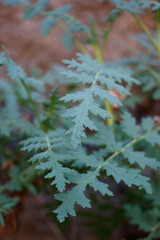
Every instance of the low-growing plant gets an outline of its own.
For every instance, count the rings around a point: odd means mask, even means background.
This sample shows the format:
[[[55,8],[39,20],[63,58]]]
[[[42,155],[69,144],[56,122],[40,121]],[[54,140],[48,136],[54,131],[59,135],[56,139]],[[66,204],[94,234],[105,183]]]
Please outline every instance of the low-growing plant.
[[[6,6],[15,6],[19,4],[27,5],[24,11],[24,19],[33,19],[39,14],[43,16],[41,27],[42,37],[47,36],[55,25],[63,29],[62,41],[65,47],[70,50],[76,45],[79,52],[73,60],[62,60],[67,67],[57,67],[43,76],[35,75],[28,76],[22,68],[12,59],[4,46],[0,55],[0,65],[8,79],[0,81],[0,124],[1,154],[0,161],[2,170],[0,192],[0,223],[4,226],[4,215],[8,213],[19,200],[13,197],[13,193],[27,189],[33,193],[37,193],[34,181],[40,174],[50,179],[51,185],[55,186],[54,196],[60,204],[54,211],[59,221],[63,222],[69,215],[76,216],[76,203],[83,208],[91,208],[92,203],[89,198],[89,194],[85,194],[89,186],[111,200],[116,193],[112,188],[114,179],[115,184],[122,182],[134,191],[138,188],[146,205],[141,206],[141,201],[134,202],[134,196],[128,205],[128,194],[124,192],[125,200],[122,204],[124,213],[130,218],[132,224],[137,224],[141,230],[149,234],[146,239],[158,239],[160,235],[159,203],[159,182],[160,152],[159,148],[160,142],[160,126],[155,124],[153,116],[142,117],[138,124],[136,118],[129,112],[128,107],[132,107],[136,113],[137,103],[143,105],[142,100],[147,98],[154,104],[160,97],[159,65],[160,53],[160,1],[112,0],[113,8],[108,18],[100,20],[104,27],[103,33],[99,33],[93,18],[89,17],[89,25],[83,25],[69,14],[70,4],[50,11],[48,0],[41,0],[32,5],[29,0],[0,0]],[[118,23],[119,16],[128,11],[142,29],[143,34],[133,38],[145,48],[145,52],[138,53],[138,57],[123,59],[116,62],[105,62],[105,52],[107,47],[108,37],[114,25]],[[153,15],[157,24],[156,31],[152,34],[140,18],[141,14],[145,14],[149,10]],[[86,48],[87,43],[92,47],[94,57],[92,58]],[[59,93],[58,86],[66,85],[65,92]],[[142,92],[138,95],[133,94],[136,85]],[[45,85],[49,84],[53,91],[49,95]],[[77,37],[77,32],[83,33],[83,41]]]

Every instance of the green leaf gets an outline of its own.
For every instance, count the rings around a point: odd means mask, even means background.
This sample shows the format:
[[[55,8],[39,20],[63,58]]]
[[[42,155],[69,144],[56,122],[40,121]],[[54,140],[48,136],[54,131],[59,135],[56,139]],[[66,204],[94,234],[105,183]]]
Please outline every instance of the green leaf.
[[[31,6],[30,6],[25,10],[24,15],[24,19],[32,19],[42,12],[49,4],[49,0],[41,0],[37,1],[35,5]]]
[[[70,118],[73,124],[67,132],[71,137],[71,143],[73,148],[77,148],[78,145],[81,144],[81,138],[86,137],[85,128],[97,131],[97,128],[95,124],[91,119],[91,115],[99,116],[103,119],[112,117],[97,103],[97,96],[103,103],[105,99],[112,105],[115,103],[118,105],[122,105],[120,101],[114,96],[105,90],[103,86],[107,86],[109,90],[113,90],[115,87],[120,93],[124,92],[129,95],[129,92],[120,84],[123,80],[127,82],[133,82],[138,83],[138,81],[130,76],[127,71],[123,72],[113,69],[106,69],[106,67],[98,64],[97,60],[92,60],[89,56],[85,56],[81,54],[77,54],[78,58],[78,61],[74,60],[70,61],[66,60],[62,62],[68,64],[68,68],[72,68],[77,71],[68,71],[65,75],[69,78],[75,79],[76,82],[84,84],[90,84],[90,86],[78,91],[74,93],[70,93],[60,99],[66,102],[79,102],[79,104],[72,108],[66,110],[66,111],[63,115],[64,118]]]
[[[72,182],[77,183],[77,185],[76,186],[71,189],[73,190],[64,193],[56,194],[55,196],[57,200],[62,201],[62,203],[54,212],[58,214],[57,217],[60,222],[63,222],[68,215],[69,214],[73,216],[75,216],[75,212],[74,207],[75,203],[76,203],[84,208],[86,207],[91,208],[90,201],[85,195],[84,192],[88,184],[92,187],[93,187],[95,191],[100,191],[103,195],[108,193],[109,197],[113,195],[111,191],[108,190],[108,185],[104,183],[102,183],[97,180],[97,176],[100,175],[95,171],[93,172],[89,172],[85,174],[79,174],[75,172],[73,173],[75,174],[70,174],[70,179],[68,179]]]
[[[138,186],[140,190],[141,188],[145,189],[146,192],[150,194],[152,193],[152,190],[150,185],[148,182],[149,178],[146,177],[141,175],[139,170],[137,169],[128,169],[125,167],[118,166],[118,165],[116,162],[112,161],[108,161],[103,167],[106,172],[108,176],[113,176],[113,177],[118,184],[121,180],[122,181],[127,185],[130,187],[133,185]]]
[[[144,131],[146,131],[150,130],[154,128],[154,122],[152,118],[150,117],[145,117],[147,118],[143,118],[142,121],[142,127]]]
[[[110,14],[108,18],[102,20],[103,24],[105,22],[114,22],[116,19],[123,11],[118,9],[114,9]]]
[[[0,223],[2,226],[3,228],[5,225],[3,215],[0,213]]]
[[[70,33],[64,33],[62,36],[62,40],[64,47],[68,50],[72,50],[74,45],[74,41],[75,43],[74,39],[75,40],[73,35]]]
[[[137,164],[143,169],[147,166],[149,166],[151,168],[156,169],[160,167],[160,162],[159,162],[154,158],[152,158],[146,157],[144,152],[133,151],[132,149],[126,149],[123,153],[123,154],[126,159],[127,157],[130,164],[138,163]]]
[[[21,67],[17,65],[16,64],[12,59],[8,58],[8,61],[6,65],[6,69],[8,73],[8,76],[13,80],[21,79],[25,79],[26,78],[26,74],[25,73]]]
[[[156,2],[157,1],[153,1],[139,0],[140,1],[132,0],[127,1],[121,0],[111,0],[112,3],[115,4],[118,9],[122,9],[120,10],[131,12],[129,13],[139,14],[143,13],[144,10],[152,7],[153,12],[154,11],[160,9],[160,3]]]
[[[146,136],[145,140],[151,144],[153,146],[156,144],[160,146],[160,134],[159,136],[158,132],[150,132],[152,133],[148,133]]]
[[[157,90],[154,92],[153,98],[156,100],[160,100],[160,88],[159,89],[155,89]]]
[[[45,37],[50,33],[56,22],[53,18],[48,17],[46,18],[42,21],[41,28],[41,32],[43,37]]]
[[[121,123],[122,129],[125,134],[130,137],[135,138],[140,136],[139,130],[140,132],[140,127],[137,125],[136,124],[135,118],[133,118],[131,114],[129,112],[125,111],[122,116],[123,120]]]
[[[126,214],[130,219],[131,217],[131,223],[135,225],[138,225],[138,228],[143,231],[148,232],[152,231],[152,230],[156,225],[158,221],[159,215],[159,211],[155,208],[152,209],[147,211],[143,211],[138,205],[127,205],[125,206]]]
[[[101,122],[99,122],[96,124],[98,128],[98,132],[95,134],[96,140],[95,138],[95,143],[92,143],[96,145],[101,145],[101,146],[105,145],[109,153],[110,152],[114,152],[121,149],[122,147],[122,143],[117,141],[116,138],[113,127],[111,126],[107,126],[103,123]]]
[[[29,151],[27,152],[35,151],[39,151],[40,152],[35,154],[28,160],[31,162],[35,163],[38,161],[39,164],[35,168],[38,169],[45,171],[49,171],[50,172],[45,175],[45,178],[54,178],[54,179],[51,184],[55,184],[57,188],[61,193],[65,188],[66,183],[70,183],[69,182],[65,177],[66,172],[70,172],[69,168],[63,166],[59,161],[61,161],[62,162],[69,158],[67,154],[65,154],[65,148],[66,150],[68,146],[68,142],[67,139],[63,137],[65,131],[57,129],[57,131],[48,133],[48,135],[41,134],[41,132],[40,131],[40,136],[29,138],[21,143],[24,147],[21,149],[24,151]],[[61,152],[62,148],[63,150],[63,155]]]
[[[0,2],[3,2],[3,5],[6,6],[10,6],[14,7],[14,6],[22,4],[27,5],[29,5],[30,1],[29,3],[29,0],[0,0]]]

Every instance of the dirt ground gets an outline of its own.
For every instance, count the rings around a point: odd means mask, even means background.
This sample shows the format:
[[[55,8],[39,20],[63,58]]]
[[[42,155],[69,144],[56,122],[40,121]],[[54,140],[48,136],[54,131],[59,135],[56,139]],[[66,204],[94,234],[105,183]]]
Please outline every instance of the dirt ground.
[[[53,29],[52,33],[45,38],[41,38],[40,27],[41,18],[30,20],[23,20],[23,7],[19,6],[14,8],[4,7],[0,3],[0,45],[5,45],[12,58],[29,72],[35,66],[41,69],[43,72],[49,69],[52,64],[60,63],[62,59],[72,58],[77,50],[76,48],[71,52],[64,49],[60,40],[61,32],[58,28]],[[18,228],[16,232],[8,231],[5,235],[4,240],[64,240],[64,239],[56,225],[48,220],[43,210],[38,203],[30,197],[27,198],[21,211],[21,214],[19,220]],[[128,56],[130,53],[129,49],[134,48],[138,49],[137,44],[128,36],[132,33],[133,34],[138,33],[140,29],[136,24],[134,19],[129,14],[125,13],[119,18],[118,23],[114,27],[109,39],[107,50],[105,54],[105,60],[112,60],[117,59],[123,56]],[[98,23],[100,21],[99,20],[108,16],[108,12],[113,8],[107,0],[100,4],[98,0],[93,1],[91,0],[51,0],[51,4],[54,9],[65,4],[72,4],[73,8],[72,13],[76,18],[86,24],[89,15],[93,15]],[[150,20],[149,15],[145,20],[149,28],[154,28],[154,22]],[[85,235],[81,234],[80,240],[89,240],[89,236],[85,231]],[[122,42],[128,44],[128,49],[121,45]],[[98,30],[101,31],[101,26],[98,24]],[[90,46],[86,46],[90,52],[91,52]],[[92,235],[91,239],[94,240]],[[73,238],[72,240],[78,240]]]
[[[64,49],[60,40],[61,30],[55,27],[50,34],[46,38],[42,38],[40,31],[40,24],[42,19],[38,18],[31,20],[23,20],[23,7],[19,6],[14,8],[4,7],[0,4],[0,45],[5,45],[9,52],[12,57],[22,66],[29,71],[33,66],[38,66],[40,69],[45,70],[49,69],[52,64],[56,63],[60,63],[62,59],[71,58],[75,53],[77,49],[76,48],[71,52]],[[105,56],[106,60],[111,60],[120,58],[121,56],[125,56],[129,54],[129,48],[137,47],[137,45],[129,36],[130,33],[135,33],[141,29],[135,24],[135,20],[128,14],[126,13],[119,17],[118,24],[115,25],[109,39],[107,50]],[[51,0],[51,4],[53,9],[61,6],[65,4],[72,4],[73,8],[71,12],[77,19],[84,23],[88,23],[88,16],[93,15],[97,24],[102,19],[107,17],[112,7],[108,0],[100,4],[98,0],[93,1],[89,0],[80,0],[82,1],[74,0]],[[154,27],[154,23],[147,19],[149,27]],[[128,44],[128,49],[121,45],[122,41],[123,42]],[[100,32],[102,26],[98,24],[98,29]],[[90,51],[91,51],[90,47],[86,46]]]

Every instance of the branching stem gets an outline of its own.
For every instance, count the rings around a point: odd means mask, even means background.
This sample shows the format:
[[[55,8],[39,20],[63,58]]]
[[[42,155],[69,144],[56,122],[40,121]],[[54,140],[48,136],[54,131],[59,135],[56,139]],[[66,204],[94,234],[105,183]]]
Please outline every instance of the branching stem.
[[[105,160],[103,164],[98,167],[99,170],[103,168],[107,163],[108,161],[113,159],[122,153],[127,149],[125,148],[128,148],[141,141],[147,138],[147,135],[150,133],[160,130],[160,127],[157,127],[157,128],[150,130],[146,133],[142,135],[138,138],[134,138],[132,141],[127,144],[121,149],[112,154],[110,157]]]

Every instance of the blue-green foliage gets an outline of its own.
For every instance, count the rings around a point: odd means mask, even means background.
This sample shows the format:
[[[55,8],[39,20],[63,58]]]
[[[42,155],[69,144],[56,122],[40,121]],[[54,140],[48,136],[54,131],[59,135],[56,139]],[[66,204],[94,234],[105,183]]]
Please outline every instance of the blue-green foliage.
[[[62,40],[64,47],[68,49],[68,50],[72,50],[73,46],[74,46],[75,42],[74,32],[81,32],[86,36],[88,37],[89,35],[89,28],[83,24],[82,24],[74,18],[67,13],[71,10],[71,5],[66,5],[64,6],[59,8],[52,11],[47,11],[44,13],[45,17],[46,18],[42,21],[41,28],[41,32],[43,37],[45,37],[50,33],[52,29],[56,24],[61,28],[65,29],[65,31],[63,35],[62,36]],[[60,20],[64,21],[64,24],[59,23]]]
[[[136,186],[140,189],[144,189],[146,193],[152,193],[152,189],[149,182],[149,178],[143,175],[143,169],[147,167],[157,169],[160,165],[156,158],[149,157],[139,148],[135,147],[136,142],[149,142],[152,146],[160,143],[159,129],[154,129],[154,125],[151,119],[142,120],[142,127],[138,126],[135,120],[128,112],[124,112],[119,130],[124,133],[117,137],[114,127],[105,126],[102,122],[97,123],[92,116],[97,115],[104,120],[111,117],[103,107],[104,100],[106,100],[112,105],[115,103],[121,106],[121,102],[108,91],[115,89],[120,93],[129,94],[129,91],[124,87],[123,82],[128,84],[132,83],[139,84],[139,81],[132,77],[130,70],[126,69],[112,67],[108,68],[104,65],[99,65],[97,61],[92,59],[88,56],[78,54],[77,60],[68,61],[64,61],[71,70],[64,73],[66,78],[71,79],[72,83],[80,85],[81,89],[66,95],[60,99],[66,102],[78,103],[77,105],[70,108],[62,115],[66,118],[71,119],[71,126],[67,132],[71,137],[72,148],[70,145],[70,141],[65,133],[65,129],[45,132],[43,127],[39,126],[40,129],[36,132],[27,132],[28,138],[22,142],[23,146],[23,151],[28,151],[31,155],[29,161],[36,165],[36,169],[44,172],[46,178],[52,179],[52,185],[56,186],[58,192],[54,197],[63,203],[54,211],[61,223],[69,215],[75,215],[75,204],[85,207],[91,208],[90,199],[84,194],[88,186],[92,187],[94,191],[98,191],[103,195],[113,196],[113,192],[111,191],[106,179],[110,177],[118,184],[122,181],[129,187]],[[44,92],[44,84],[39,80],[32,78],[28,78],[24,70],[13,61],[6,52],[0,55],[0,64],[6,67],[7,74],[10,78],[18,87],[19,94],[22,99],[28,99],[27,92],[29,88],[31,98],[36,102],[42,103],[41,97]],[[6,99],[6,105],[2,112],[3,119],[6,119],[5,123],[12,121],[12,113],[14,107],[16,115],[16,121],[18,122],[20,114],[18,103],[15,93],[11,94],[13,88],[2,83],[2,91],[10,97]],[[85,130],[87,128],[98,132],[86,140],[85,144],[92,144],[98,147],[98,151],[88,154],[84,146],[79,146],[85,136]],[[37,2],[41,5],[34,10],[34,6],[27,14],[31,19],[42,11],[47,5]],[[68,21],[67,23],[72,26],[71,31],[76,31],[77,24],[73,29],[74,20],[64,13],[70,9],[63,9],[61,19]],[[49,27],[46,27],[45,35],[50,32],[51,28],[55,23],[54,21],[49,21]],[[9,185],[9,190],[15,190],[14,186],[21,186],[12,181]],[[47,21],[54,18],[55,10],[54,13],[46,13]],[[12,129],[8,128],[2,127],[2,131],[6,132],[6,136]],[[66,184],[73,187],[66,191]],[[82,28],[84,32],[88,34],[87,30]],[[69,38],[68,46],[71,47]],[[8,110],[8,106],[13,108]],[[2,214],[1,221],[3,223]],[[82,170],[85,166],[85,171]]]
[[[11,131],[18,130],[19,130],[24,133],[31,134],[36,132],[36,128],[29,122],[28,122],[23,118],[21,118],[21,115],[19,103],[19,98],[24,100],[26,101],[28,100],[28,96],[25,89],[24,88],[23,84],[25,84],[28,88],[32,89],[32,91],[31,95],[34,100],[35,98],[37,102],[41,102],[43,98],[44,86],[43,82],[37,79],[30,77],[27,76],[23,69],[19,66],[8,56],[7,52],[2,52],[0,55],[0,62],[1,66],[5,66],[8,75],[12,81],[11,82],[7,82],[2,80],[0,82],[0,87],[1,97],[0,102],[4,102],[0,108],[0,128],[1,134],[3,134],[7,136],[9,136]]]
[[[131,116],[129,112],[124,112],[123,117],[124,117],[124,121],[122,121],[121,126],[122,124],[122,128],[124,132],[127,136],[135,138],[140,136],[140,127],[136,124],[136,120]]]
[[[64,131],[62,130],[57,130],[54,132],[50,132],[49,134],[45,135],[41,131],[39,136],[35,136],[24,141],[21,143],[25,146],[21,149],[29,152],[33,151],[37,152],[38,150],[38,153],[33,156],[28,160],[33,163],[37,162],[39,163],[36,168],[36,169],[40,169],[44,171],[49,170],[49,173],[44,177],[49,178],[54,178],[56,179],[52,182],[52,186],[54,183],[59,191],[63,191],[65,188],[66,183],[69,181],[65,178],[65,174],[71,170],[65,166],[64,168],[60,162],[64,162],[67,161],[68,157],[67,149],[68,147],[68,143],[67,139],[64,138]],[[62,150],[63,148],[63,152],[62,154]],[[46,161],[43,160],[45,159]]]
[[[109,185],[99,179],[101,172],[105,172],[105,178],[112,176],[116,183],[123,181],[126,185],[130,187],[133,185],[138,186],[139,189],[143,189],[148,193],[152,192],[148,177],[142,175],[142,170],[147,166],[154,169],[160,168],[160,164],[156,159],[147,157],[144,152],[134,150],[135,143],[148,140],[149,134],[156,133],[154,129],[149,126],[154,124],[150,121],[143,123],[143,127],[145,125],[143,136],[138,136],[136,137],[131,135],[126,139],[116,140],[116,135],[111,127],[107,127],[103,123],[98,124],[99,128],[99,132],[94,136],[92,141],[89,140],[88,144],[92,143],[92,144],[100,146],[98,152],[94,152],[91,154],[87,154],[85,148],[81,146],[75,150],[70,148],[69,140],[64,131],[58,129],[54,132],[51,132],[47,134],[41,133],[37,136],[28,139],[22,142],[24,146],[22,149],[33,153],[29,161],[37,165],[36,169],[39,169],[47,172],[46,178],[53,178],[52,184],[56,185],[58,191],[61,192],[65,190],[66,184],[74,183],[75,185],[72,189],[66,192],[56,194],[55,196],[57,200],[61,201],[63,203],[54,211],[61,223],[69,214],[75,216],[75,212],[74,205],[77,204],[83,207],[91,207],[90,200],[86,197],[85,192],[88,185],[96,191],[100,191],[102,195],[112,196],[114,194],[108,189]],[[128,112],[123,115],[123,121],[128,127],[130,124],[130,120],[133,123],[132,130],[137,131],[137,126],[133,117]],[[79,173],[75,168],[82,169],[85,166],[88,170],[84,173]],[[68,163],[71,163],[71,168],[64,166]],[[122,131],[126,132],[122,123],[121,130]],[[120,155],[122,156],[121,161],[117,161]],[[127,165],[126,161],[127,159],[130,167],[126,167]],[[97,141],[93,141],[95,137]]]
[[[63,193],[56,195],[56,198],[61,201],[62,201],[62,205],[55,211],[58,215],[58,219],[62,222],[66,216],[67,218],[67,213],[72,214],[70,215],[75,215],[74,207],[75,201],[79,204],[84,207],[91,207],[89,202],[83,194],[83,196],[80,203],[80,193],[82,195],[87,185],[92,186],[90,182],[92,178],[92,182],[93,186],[96,186],[95,179],[97,182],[96,176],[98,176],[97,174],[101,172],[101,170],[106,170],[106,176],[112,176],[118,184],[121,180],[130,187],[134,184],[140,188],[144,188],[147,193],[151,193],[152,192],[150,184],[148,182],[149,179],[141,174],[141,169],[128,168],[125,167],[125,159],[128,158],[129,163],[133,164],[133,162],[138,164],[142,170],[147,164],[152,168],[157,169],[160,165],[156,159],[150,158],[145,157],[143,152],[140,152],[140,158],[142,155],[144,160],[148,162],[142,164],[141,157],[139,160],[135,158],[131,161],[130,156],[126,155],[127,150],[130,151],[130,145],[134,146],[134,140],[131,141],[130,144],[125,145],[121,142],[118,143],[113,141],[112,145],[115,149],[108,147],[108,142],[106,137],[106,150],[102,151],[98,151],[97,155],[95,155],[100,157],[94,160],[95,156],[89,157],[93,160],[90,160],[83,156],[83,160],[80,161],[80,166],[85,166],[85,162],[87,159],[88,166],[92,166],[89,172],[83,176],[80,181],[76,179],[72,180],[71,174],[70,176],[70,180],[78,184],[72,190],[67,192],[68,193]],[[98,190],[103,194],[112,195],[105,185],[100,182],[98,184]],[[121,153],[125,156],[122,158],[123,162],[119,163],[115,161]],[[110,131],[110,139],[117,139],[113,132]],[[103,130],[104,129],[109,129],[105,126],[103,126]],[[82,156],[81,155],[78,150],[78,156]],[[106,132],[103,131],[105,137]],[[138,153],[133,151],[135,155]],[[110,156],[110,152],[114,152]],[[102,145],[104,146],[105,140]],[[96,135],[96,139],[99,137]],[[144,139],[147,137],[144,135]],[[106,157],[109,153],[109,155],[106,159]],[[77,162],[80,160],[78,158]],[[102,185],[103,187],[101,191]]]
[[[38,14],[42,13],[43,10],[47,8],[49,4],[49,0],[40,0],[34,5],[27,6],[29,7],[25,10],[24,14],[24,18],[27,19],[32,19],[38,15]]]
[[[18,202],[18,198],[14,198],[6,197],[5,195],[1,194],[0,197],[0,223],[4,228],[5,223],[4,222],[3,214],[9,214],[9,213],[12,209],[17,203]]]
[[[12,131],[13,126],[18,120],[20,115],[18,109],[17,99],[14,93],[13,89],[13,85],[11,84],[6,83],[5,81],[1,81],[0,84],[0,88],[1,98],[0,102],[5,100],[5,107],[1,108],[0,109],[0,128],[1,134],[3,134],[7,136],[9,136],[11,129]],[[4,120],[5,118],[5,122]]]
[[[120,106],[122,105],[120,101],[106,90],[103,88],[107,88],[111,92],[114,88],[121,93],[129,94],[128,90],[125,89],[121,84],[123,80],[128,83],[132,82],[138,84],[139,82],[135,79],[131,77],[130,73],[125,72],[121,69],[108,69],[104,66],[99,65],[97,61],[90,58],[90,57],[79,54],[78,55],[77,61],[73,59],[72,61],[63,61],[70,68],[76,71],[69,71],[64,74],[69,78],[73,78],[77,83],[85,85],[85,87],[87,83],[90,86],[76,92],[68,94],[60,100],[67,102],[79,102],[79,105],[77,105],[73,108],[67,110],[63,117],[67,118],[71,118],[73,123],[71,127],[67,132],[67,134],[71,135],[71,144],[75,149],[81,142],[81,138],[86,136],[85,133],[85,128],[97,131],[97,128],[95,124],[91,119],[90,113],[103,119],[112,117],[98,104],[96,98],[98,97],[102,101],[106,100],[112,105],[115,103]]]
[[[5,5],[3,6],[15,6],[20,4],[29,5],[30,4],[30,0],[0,0],[0,4],[1,2]]]
[[[137,225],[140,230],[148,234],[148,236],[142,240],[146,240],[159,239],[160,235],[160,226],[159,222],[160,218],[159,216],[160,212],[160,205],[159,201],[160,193],[160,189],[158,185],[154,185],[153,187],[153,191],[152,195],[144,195],[142,200],[143,200],[145,206],[144,207],[140,205],[136,204],[137,205],[127,204],[125,206],[125,212],[126,216],[130,219],[130,221],[133,225]],[[133,213],[134,210],[134,215]]]
[[[139,14],[143,13],[143,10],[152,7],[153,12],[155,10],[156,10],[160,9],[160,3],[159,3],[155,1],[138,0],[132,0],[128,1],[120,0],[111,0],[112,3],[115,4],[116,7],[124,11],[127,11],[131,13],[137,13],[135,14],[139,13]]]
[[[20,134],[18,140],[25,139],[21,142],[23,159],[25,150],[30,156],[28,162],[34,164],[28,169],[24,169],[21,173],[20,168],[13,167],[9,173],[10,182],[0,187],[0,193],[6,190],[13,192],[27,188],[32,192],[36,192],[32,182],[36,171],[51,179],[51,185],[55,185],[57,192],[54,197],[61,203],[55,212],[59,221],[63,222],[68,215],[76,215],[75,203],[84,208],[91,208],[90,197],[86,193],[87,187],[91,187],[95,191],[99,191],[102,195],[113,196],[112,180],[117,184],[122,182],[129,187],[134,186],[148,194],[152,194],[152,187],[149,181],[150,174],[144,175],[146,168],[156,170],[160,167],[159,159],[154,155],[148,154],[145,145],[157,148],[160,144],[160,128],[155,128],[152,118],[144,118],[139,126],[134,118],[129,112],[124,111],[121,117],[122,121],[112,126],[105,125],[103,121],[111,117],[104,107],[105,100],[111,104],[123,105],[110,91],[116,90],[124,96],[129,95],[128,85],[143,83],[143,72],[149,71],[155,81],[143,84],[143,90],[154,90],[154,98],[159,99],[159,89],[156,89],[159,81],[159,71],[148,67],[150,60],[138,66],[138,74],[134,73],[128,68],[121,68],[116,65],[99,65],[97,60],[92,59],[87,55],[77,54],[77,59],[62,61],[68,65],[68,72],[61,68],[54,76],[51,72],[39,80],[33,77],[28,77],[24,70],[13,61],[6,51],[0,54],[0,65],[5,67],[10,83],[0,80],[0,134],[12,137],[12,132]],[[60,26],[64,31],[62,42],[67,49],[71,50],[76,41],[74,33],[79,31],[85,35],[85,43],[91,43],[98,48],[99,37],[92,18],[90,18],[89,27],[82,24],[68,14],[72,6],[68,5],[52,11],[48,11],[49,1],[41,0],[32,5],[26,0],[4,0],[2,4],[14,6],[21,4],[28,5],[23,17],[30,20],[40,14],[45,17],[41,25],[42,36],[47,36],[55,25]],[[132,224],[138,224],[140,229],[146,232],[151,231],[148,239],[159,237],[159,231],[152,233],[159,218],[159,189],[153,189],[153,195],[145,198],[157,206],[152,209],[145,211],[139,206],[126,206],[128,217],[134,212],[132,219]],[[156,12],[160,7],[160,3],[153,1],[133,1],[111,0],[118,7],[102,22],[108,22],[112,25],[119,15],[125,11],[135,14],[143,13],[144,9],[150,8]],[[59,72],[63,73],[64,78],[59,82],[66,83],[73,90],[77,84],[77,90],[67,94],[58,101],[54,91],[49,102],[45,98],[45,83],[49,83],[59,81]],[[0,224],[4,225],[3,215],[10,211],[18,199],[10,199],[0,194]],[[64,112],[63,108],[58,110],[59,116],[63,109],[63,121],[59,117],[57,123],[52,117],[56,105],[63,101],[71,107]],[[152,52],[152,49],[148,42],[144,36],[142,45]],[[29,122],[23,115],[27,108],[31,113]],[[111,28],[107,28],[101,38],[108,36]],[[90,129],[90,137],[85,133]],[[157,53],[153,52],[152,56],[156,57]],[[155,67],[154,60],[150,66]],[[138,60],[129,62],[135,64]],[[49,111],[44,113],[44,109]],[[90,146],[92,150],[88,151]]]
[[[139,44],[147,51],[147,55],[144,57],[143,53],[139,55],[137,60],[138,60],[136,64],[135,65],[135,73],[138,78],[142,83],[143,92],[148,93],[151,95],[149,96],[155,100],[159,100],[160,98],[160,78],[158,66],[157,61],[155,61],[155,57],[156,59],[158,54],[157,52],[150,42],[148,38],[145,34],[139,34],[137,35],[132,37],[133,39],[134,40]],[[154,33],[153,36],[154,40],[158,45],[158,41],[157,34]],[[141,58],[141,64],[139,64],[139,58]]]
[[[44,37],[48,35],[51,31],[51,30],[56,23],[60,20],[63,19],[64,15],[68,13],[69,10],[70,12],[71,6],[72,5],[66,5],[62,7],[52,11],[45,12],[45,14],[46,18],[42,21],[41,28],[42,36]]]
[[[38,98],[38,101],[41,101],[43,96],[42,95],[45,89],[44,87],[44,83],[41,81],[32,77],[28,77],[27,75],[22,68],[13,61],[9,56],[7,52],[2,52],[0,56],[0,62],[1,66],[5,66],[6,68],[7,74],[10,78],[10,79],[16,83],[20,93],[21,97],[25,99],[26,98],[28,98],[27,94],[24,88],[23,84],[28,85],[26,86],[32,89],[32,98],[37,100]]]

